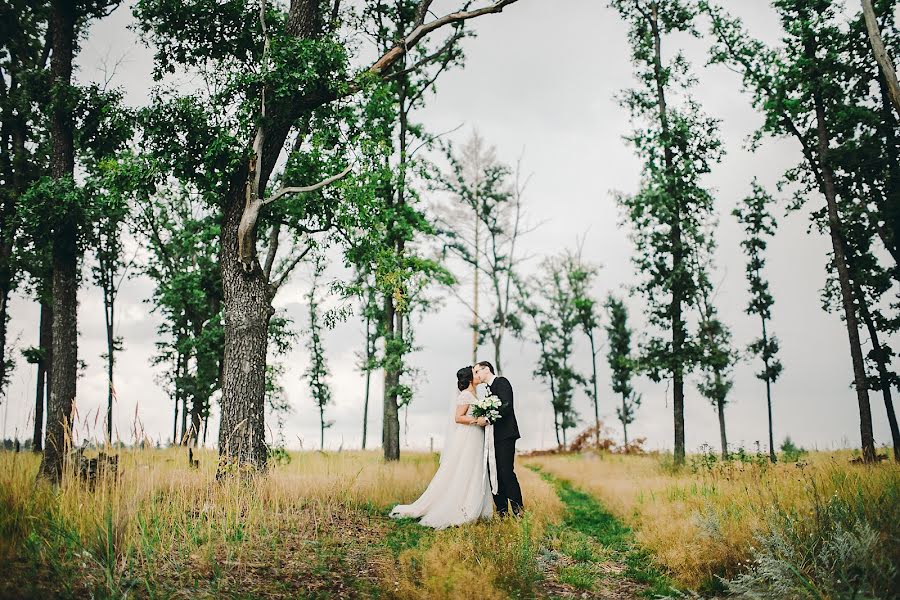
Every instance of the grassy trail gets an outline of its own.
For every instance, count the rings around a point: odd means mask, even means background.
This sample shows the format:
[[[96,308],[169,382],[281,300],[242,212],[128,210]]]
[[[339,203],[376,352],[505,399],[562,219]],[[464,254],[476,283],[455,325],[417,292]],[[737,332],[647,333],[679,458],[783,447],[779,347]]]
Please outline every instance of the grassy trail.
[[[580,598],[587,591],[588,597],[607,598],[651,598],[669,595],[675,591],[672,585],[653,565],[649,555],[634,545],[632,532],[603,507],[598,501],[566,480],[557,477],[533,465],[528,465],[555,489],[565,507],[565,516],[560,524],[549,527],[548,536],[552,549],[543,553],[547,578],[544,587],[549,596],[572,596],[576,589]]]

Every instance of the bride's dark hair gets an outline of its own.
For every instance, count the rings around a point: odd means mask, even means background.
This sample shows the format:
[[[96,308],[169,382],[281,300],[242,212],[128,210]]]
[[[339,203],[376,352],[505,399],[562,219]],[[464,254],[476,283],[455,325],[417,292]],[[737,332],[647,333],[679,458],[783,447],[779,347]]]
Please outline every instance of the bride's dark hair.
[[[458,370],[457,375],[457,384],[460,391],[464,390],[468,388],[472,382],[473,378],[473,372],[471,366],[467,366]]]

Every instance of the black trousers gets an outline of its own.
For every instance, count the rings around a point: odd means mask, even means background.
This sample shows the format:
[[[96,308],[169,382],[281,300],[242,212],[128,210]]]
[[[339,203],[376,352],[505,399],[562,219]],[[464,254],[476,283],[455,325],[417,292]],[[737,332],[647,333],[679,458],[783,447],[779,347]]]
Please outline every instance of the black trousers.
[[[518,514],[523,508],[523,503],[521,489],[514,470],[515,438],[510,438],[495,441],[495,450],[498,484],[498,493],[493,496],[497,512],[501,515],[507,514],[510,504],[514,514]]]

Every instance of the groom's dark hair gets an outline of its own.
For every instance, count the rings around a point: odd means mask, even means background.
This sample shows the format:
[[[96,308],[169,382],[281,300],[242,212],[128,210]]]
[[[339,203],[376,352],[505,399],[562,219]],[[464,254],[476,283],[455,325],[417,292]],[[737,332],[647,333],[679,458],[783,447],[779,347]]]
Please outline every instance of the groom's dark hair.
[[[497,375],[496,374],[495,370],[492,364],[488,361],[482,361],[477,363],[477,365],[482,366],[488,368],[493,375]]]

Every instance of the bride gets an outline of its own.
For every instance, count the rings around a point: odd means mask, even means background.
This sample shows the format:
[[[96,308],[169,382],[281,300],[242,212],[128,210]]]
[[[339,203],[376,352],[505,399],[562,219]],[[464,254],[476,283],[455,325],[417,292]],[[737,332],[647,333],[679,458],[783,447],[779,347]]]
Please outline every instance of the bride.
[[[438,529],[474,521],[480,518],[490,518],[493,513],[493,501],[484,451],[485,419],[472,417],[470,405],[476,400],[473,367],[465,367],[457,372],[457,383],[460,393],[456,400],[455,423],[450,426],[438,469],[424,493],[412,504],[395,506],[391,513],[391,517],[404,517],[421,518],[420,524]]]

